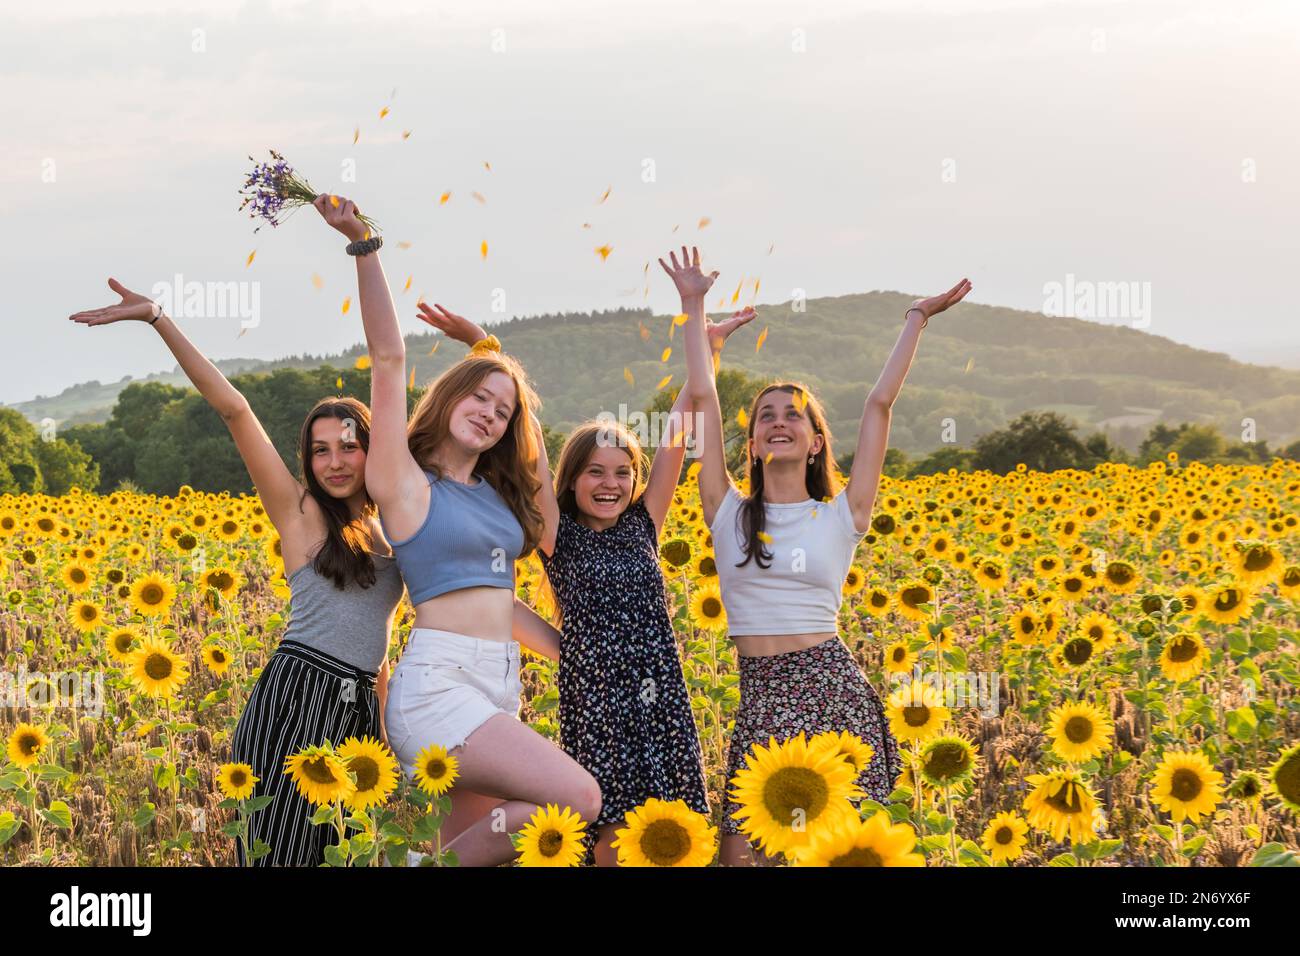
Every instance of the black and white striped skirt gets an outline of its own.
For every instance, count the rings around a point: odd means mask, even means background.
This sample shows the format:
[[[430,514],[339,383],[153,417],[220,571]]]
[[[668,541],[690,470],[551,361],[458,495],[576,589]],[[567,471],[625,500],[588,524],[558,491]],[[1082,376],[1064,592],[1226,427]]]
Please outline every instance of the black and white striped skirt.
[[[284,773],[285,759],[306,746],[323,744],[326,739],[337,746],[350,736],[380,738],[379,706],[375,687],[376,675],[356,668],[332,656],[295,641],[282,640],[260,676],[240,716],[232,742],[232,762],[249,764],[258,778],[253,797],[272,795],[273,803],[249,817],[248,847],[254,847],[258,839],[270,846],[270,852],[253,862],[254,866],[315,866],[323,863],[325,848],[338,840],[333,826],[313,826],[310,821],[315,808],[299,794],[291,777]],[[236,841],[240,866],[247,865],[242,844]]]

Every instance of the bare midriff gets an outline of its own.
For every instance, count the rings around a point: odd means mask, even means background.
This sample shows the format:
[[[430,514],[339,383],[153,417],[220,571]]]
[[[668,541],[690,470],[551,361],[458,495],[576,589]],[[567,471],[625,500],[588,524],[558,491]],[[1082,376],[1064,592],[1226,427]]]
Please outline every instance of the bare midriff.
[[[514,593],[512,589],[488,586],[477,586],[459,589],[422,601],[415,610],[415,627],[449,631],[486,640],[505,642],[511,641],[514,606]]]
[[[836,632],[794,634],[788,635],[731,635],[739,656],[754,657],[770,656],[801,650],[815,646],[837,636]]]

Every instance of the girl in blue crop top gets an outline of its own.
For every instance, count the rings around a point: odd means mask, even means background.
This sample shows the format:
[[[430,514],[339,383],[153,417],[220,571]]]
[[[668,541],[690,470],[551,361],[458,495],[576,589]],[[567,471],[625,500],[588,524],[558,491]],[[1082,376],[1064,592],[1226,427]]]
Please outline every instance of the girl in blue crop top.
[[[390,744],[409,777],[426,761],[449,751],[459,761],[451,816],[442,830],[445,849],[455,852],[461,865],[497,865],[516,857],[510,837],[548,802],[568,807],[590,822],[600,811],[600,790],[594,778],[567,754],[518,719],[520,683],[518,645],[513,639],[513,562],[534,550],[544,530],[538,495],[548,470],[540,425],[532,411],[538,400],[517,360],[481,346],[430,383],[408,420],[404,340],[377,251],[356,255],[360,305],[372,369],[372,426],[367,485],[380,510],[415,608],[415,627],[394,673],[386,712]],[[314,204],[325,220],[355,244],[369,235],[351,200],[323,195]],[[421,319],[466,342],[482,332],[451,312],[421,305]],[[529,648],[554,659],[559,653],[558,633],[549,628],[520,636]]]
[[[717,273],[703,274],[698,251],[682,248],[683,261],[659,262],[677,285],[685,315],[688,385],[694,404],[702,464],[698,479],[701,504],[720,559],[726,549],[717,545],[727,535],[743,541],[743,558],[720,579],[724,607],[738,598],[727,585],[743,581],[747,601],[777,601],[767,615],[748,605],[741,614],[747,624],[733,638],[738,652],[741,697],[730,746],[726,776],[730,787],[755,746],[799,735],[849,731],[871,747],[874,755],[859,768],[858,787],[879,801],[891,792],[902,763],[880,701],[834,629],[828,631],[823,596],[829,571],[846,567],[839,549],[868,528],[887,444],[891,411],[928,318],[959,302],[971,288],[965,278],[946,293],[912,303],[892,354],[866,401],[848,486],[838,493],[826,419],[809,389],[795,382],[767,385],[755,398],[748,417],[747,465],[749,494],[723,513],[724,500],[738,496],[726,468],[721,415],[704,323],[703,299]],[[754,832],[731,792],[723,813],[722,862],[728,866],[753,862],[747,834]],[[789,559],[799,541],[801,527],[810,548],[835,548],[834,556],[816,555],[821,572],[800,577],[773,563]],[[807,835],[800,819],[774,837],[784,852],[792,852]],[[780,587],[752,586],[770,572]],[[770,540],[786,549],[775,554],[766,547]],[[815,513],[838,526],[830,533]],[[797,523],[791,532],[771,522]]]

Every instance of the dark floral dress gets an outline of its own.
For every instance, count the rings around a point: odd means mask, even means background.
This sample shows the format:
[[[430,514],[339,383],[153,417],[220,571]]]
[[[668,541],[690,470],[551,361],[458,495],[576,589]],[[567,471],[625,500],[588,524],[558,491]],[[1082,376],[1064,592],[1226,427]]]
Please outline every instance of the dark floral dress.
[[[562,748],[598,780],[603,806],[594,825],[624,822],[624,815],[651,797],[670,801],[680,799],[698,813],[709,814],[699,740],[688,697],[672,625],[666,588],[659,562],[656,528],[647,508],[639,499],[609,528],[598,532],[562,512],[552,556],[540,555],[563,616],[559,674],[559,712]]]

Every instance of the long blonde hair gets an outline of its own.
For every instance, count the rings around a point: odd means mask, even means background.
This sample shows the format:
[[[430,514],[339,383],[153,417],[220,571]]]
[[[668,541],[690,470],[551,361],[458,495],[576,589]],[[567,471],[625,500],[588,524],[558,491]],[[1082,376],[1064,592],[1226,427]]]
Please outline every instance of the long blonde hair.
[[[430,385],[415,406],[408,424],[408,448],[415,461],[441,475],[441,471],[433,461],[435,451],[450,433],[451,411],[462,399],[469,395],[493,372],[501,372],[511,377],[516,389],[516,405],[503,436],[494,446],[479,455],[474,472],[493,486],[518,520],[524,532],[524,546],[521,557],[532,552],[542,537],[544,522],[537,500],[541,485],[536,473],[539,450],[531,423],[532,411],[540,406],[540,400],[528,381],[522,366],[512,356],[495,353],[469,356],[446,370]]]

